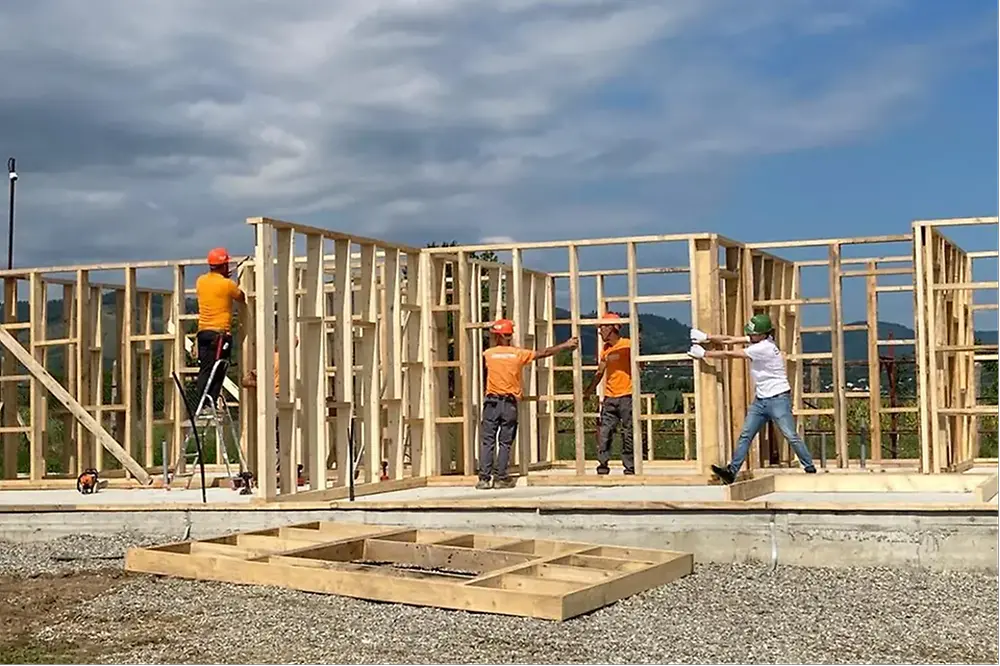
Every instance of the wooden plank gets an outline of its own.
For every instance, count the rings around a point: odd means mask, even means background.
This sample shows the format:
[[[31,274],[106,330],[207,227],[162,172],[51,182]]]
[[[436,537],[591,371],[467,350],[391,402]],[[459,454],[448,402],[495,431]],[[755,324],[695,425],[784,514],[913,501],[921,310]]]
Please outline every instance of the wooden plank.
[[[29,445],[30,457],[29,478],[34,481],[40,480],[46,475],[46,462],[43,444],[47,418],[43,406],[43,386],[39,380],[33,378],[30,383],[30,430]],[[44,368],[44,350],[37,345],[44,340],[46,333],[46,319],[44,310],[46,301],[45,288],[38,273],[32,273],[30,278],[29,299],[29,319],[31,323],[30,335],[32,355],[40,367]]]
[[[277,323],[276,327],[279,369],[279,391],[276,402],[279,436],[278,464],[280,472],[278,478],[278,489],[281,494],[289,494],[297,491],[295,444],[297,414],[294,405],[296,390],[294,378],[297,365],[295,354],[297,350],[294,341],[296,333],[296,284],[294,268],[294,239],[292,230],[282,228],[276,231],[277,245],[277,294],[276,307]],[[266,385],[274,374],[266,374],[263,379]]]
[[[846,467],[849,459],[847,425],[847,409],[845,393],[845,361],[843,352],[844,340],[840,267],[840,244],[834,243],[829,246],[829,272],[831,341],[834,423],[834,432],[835,446],[837,453],[838,467]]]
[[[629,309],[630,367],[632,381],[632,428],[634,447],[634,469],[636,475],[643,475],[643,437],[641,419],[642,404],[641,391],[640,356],[639,315],[637,303],[638,289],[636,246],[633,241],[626,244],[627,262],[627,282]],[[648,441],[649,448],[653,449],[653,441]]]
[[[404,415],[407,411],[403,403],[404,394],[403,349],[404,334],[402,312],[402,282],[400,275],[402,255],[398,249],[389,248],[385,250],[383,291],[387,310],[382,326],[386,347],[386,352],[383,358],[385,381],[384,396],[391,401],[387,408],[386,439],[387,445],[385,455],[388,476],[392,479],[402,479],[404,470],[403,453],[405,433]]]
[[[304,279],[305,293],[302,300],[302,312],[304,320],[301,324],[301,359],[323,359],[323,363],[305,362],[301,364],[302,392],[301,398],[303,417],[302,422],[303,450],[308,452],[308,475],[311,490],[324,490],[326,485],[327,437],[326,376],[325,369],[327,354],[323,319],[325,312],[323,257],[323,238],[313,234],[306,237],[306,267]]]
[[[364,244],[361,248],[360,292],[357,300],[362,323],[376,323],[376,330],[366,329],[362,335],[358,346],[361,370],[361,405],[360,418],[361,432],[364,450],[363,478],[364,482],[370,482],[377,476],[381,461],[381,442],[382,436],[380,388],[379,382],[380,372],[377,322],[378,312],[375,253],[376,245]],[[355,442],[359,440],[357,429],[355,429]]]
[[[737,482],[726,486],[727,495],[727,499],[734,501],[745,501],[775,492],[776,483],[774,474]]]
[[[712,363],[694,362],[694,379],[696,410],[696,455],[699,472],[704,475],[711,474],[711,465],[720,464],[721,454],[722,395],[721,368],[726,361],[718,360]],[[717,278],[718,264],[718,247],[710,240],[693,240],[689,246],[689,258],[692,269],[691,275],[692,303],[692,320],[695,327],[705,331],[718,331],[721,326],[718,305],[721,296]]]
[[[775,492],[944,492],[965,493],[974,492],[976,488],[988,478],[984,475],[966,474],[932,475],[897,473],[890,474],[856,473],[854,474],[832,474],[802,475],[780,474],[774,475],[775,483]]]
[[[868,369],[869,403],[869,413],[868,417],[870,440],[868,444],[872,461],[878,463],[881,459],[881,444],[882,440],[881,419],[881,370],[878,341],[878,300],[876,266],[876,261],[867,262],[866,291],[867,356]]]
[[[345,486],[348,480],[347,471],[349,467],[348,444],[354,409],[354,387],[353,328],[352,324],[353,310],[350,288],[352,281],[350,263],[350,240],[338,239],[335,243],[335,283],[336,287],[334,313],[336,320],[334,362],[336,367],[335,382],[335,398],[339,404],[336,414],[336,449],[337,471],[336,485]]]
[[[256,477],[260,494],[266,500],[273,500],[277,494],[275,431],[276,397],[271,379],[274,375],[275,330],[273,325],[275,302],[274,288],[275,288],[273,241],[274,231],[269,225],[261,224],[255,228],[256,237],[255,254],[255,296],[254,300],[255,320],[256,354],[255,366],[259,380],[256,385],[257,455]]]
[[[576,474],[581,475],[585,474],[585,446],[583,386],[582,369],[582,354],[576,351],[572,356],[574,425]],[[571,318],[571,337],[580,338],[580,298],[579,269],[579,255],[576,245],[570,245],[568,249],[570,278],[569,282]],[[546,362],[555,366],[555,358]]]
[[[998,484],[1000,484],[1000,476],[993,474],[979,484],[975,489],[976,499],[981,502],[990,502],[998,493]]]
[[[476,445],[476,423],[480,416],[474,412],[473,394],[478,392],[478,387],[473,385],[472,379],[475,373],[473,366],[480,363],[480,358],[473,358],[473,351],[469,335],[480,335],[479,329],[471,332],[465,327],[469,322],[473,321],[469,258],[464,252],[459,252],[454,277],[457,283],[455,297],[459,307],[454,336],[459,369],[456,375],[456,386],[461,398],[462,419],[460,420],[459,471],[469,475],[476,473],[477,469],[478,449]],[[519,335],[519,322],[515,321],[515,335]]]

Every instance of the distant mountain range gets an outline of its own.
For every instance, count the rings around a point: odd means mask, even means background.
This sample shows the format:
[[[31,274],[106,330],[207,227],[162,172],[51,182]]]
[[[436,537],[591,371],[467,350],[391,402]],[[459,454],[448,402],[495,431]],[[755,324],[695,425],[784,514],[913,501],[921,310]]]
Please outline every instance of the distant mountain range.
[[[674,353],[686,351],[689,347],[689,326],[675,319],[652,314],[640,314],[644,353]],[[867,359],[867,333],[863,331],[846,331],[844,335],[845,359],[851,361]],[[59,299],[49,301],[47,306],[48,338],[63,337],[61,323],[63,301]],[[808,333],[803,335],[803,353],[818,353],[830,351],[830,333]],[[907,326],[889,322],[879,322],[879,339],[914,339],[915,332]],[[154,296],[151,307],[154,326],[162,331],[163,305],[162,297]],[[582,350],[585,356],[594,358],[597,350],[596,335],[584,335],[581,341]],[[897,357],[911,357],[915,354],[912,344],[881,348],[883,356],[891,348]],[[998,334],[996,330],[976,331],[976,339],[985,344],[997,344]],[[562,341],[570,337],[571,327],[567,324],[555,325],[556,341]],[[114,295],[106,294],[102,300],[106,317],[110,318],[114,305]],[[50,367],[61,365],[60,359],[62,348],[55,347],[50,350]],[[28,320],[29,303],[21,301],[17,304],[18,319]],[[105,343],[106,349],[114,335],[113,327],[108,324],[105,328]],[[570,311],[560,308],[556,308],[556,319],[570,319]],[[189,298],[186,303],[188,312],[197,311],[196,299]],[[581,314],[585,318],[595,318],[595,312]],[[850,324],[864,324],[864,322],[850,322]]]
[[[674,353],[686,351],[690,347],[689,334],[690,326],[673,319],[651,314],[641,314],[639,318],[643,337],[643,353]],[[867,331],[845,331],[844,336],[844,348],[845,360],[866,360],[868,350]],[[829,352],[831,348],[831,334],[818,332],[802,334],[803,353],[816,353]],[[915,332],[911,328],[891,322],[878,322],[879,340],[895,339],[900,340],[915,339]],[[881,352],[884,356],[891,348],[897,357],[913,357],[915,353],[913,345],[898,345],[881,347]],[[597,344],[596,335],[584,335],[580,345],[585,356],[595,357]],[[977,339],[984,344],[997,344],[998,333],[995,329],[975,332]],[[555,326],[557,342],[570,338],[571,326],[564,324]],[[557,307],[556,319],[570,319],[569,311]],[[582,314],[582,318],[595,318],[596,312]],[[846,325],[866,324],[864,322],[850,322]]]

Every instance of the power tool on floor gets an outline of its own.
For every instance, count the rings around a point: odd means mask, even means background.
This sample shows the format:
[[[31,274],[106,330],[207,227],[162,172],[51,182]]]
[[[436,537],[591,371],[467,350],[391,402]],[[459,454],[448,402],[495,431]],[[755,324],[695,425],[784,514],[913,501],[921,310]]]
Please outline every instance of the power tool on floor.
[[[234,489],[239,488],[240,490],[240,495],[248,495],[252,494],[253,478],[253,474],[248,470],[244,470],[238,474],[233,483]]]
[[[98,470],[91,468],[89,468],[79,475],[76,486],[78,491],[82,494],[92,494],[97,492],[98,488]]]

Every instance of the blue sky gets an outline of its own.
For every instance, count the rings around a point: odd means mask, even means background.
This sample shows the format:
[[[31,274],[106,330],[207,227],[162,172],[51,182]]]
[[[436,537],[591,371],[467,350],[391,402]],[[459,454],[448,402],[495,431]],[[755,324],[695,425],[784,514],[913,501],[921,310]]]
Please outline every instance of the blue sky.
[[[548,240],[614,235],[713,231],[743,241],[906,232],[912,219],[997,214],[997,4],[986,0],[617,0],[305,0],[247,5],[239,0],[151,0],[147,2],[41,0],[0,7],[0,53],[6,62],[2,150],[19,158],[17,263],[39,265],[199,256],[220,243],[237,253],[251,251],[252,237],[244,218],[260,214],[423,245],[431,241]],[[970,247],[996,249],[996,228],[968,236]],[[565,264],[544,262],[538,268],[564,271]]]

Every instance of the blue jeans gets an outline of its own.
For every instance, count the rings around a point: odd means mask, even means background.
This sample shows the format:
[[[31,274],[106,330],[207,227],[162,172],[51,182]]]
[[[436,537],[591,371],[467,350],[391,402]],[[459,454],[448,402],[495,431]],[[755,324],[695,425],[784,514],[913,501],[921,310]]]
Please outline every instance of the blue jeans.
[[[753,439],[769,420],[774,422],[792,447],[805,470],[815,469],[811,455],[797,431],[793,413],[790,394],[786,392],[769,398],[756,398],[749,406],[733,459],[729,466],[731,472],[736,475],[743,465]]]

